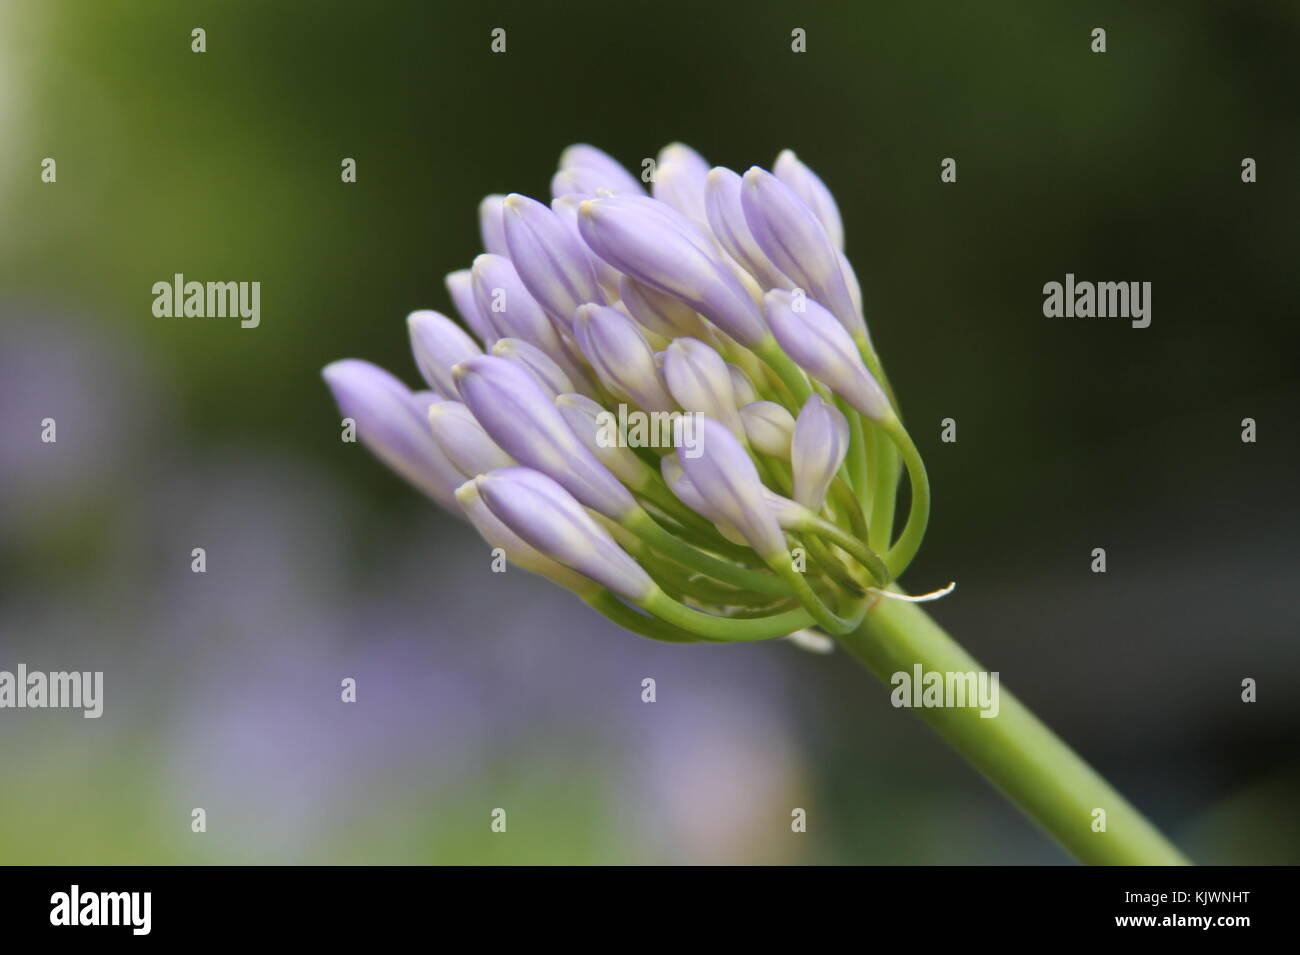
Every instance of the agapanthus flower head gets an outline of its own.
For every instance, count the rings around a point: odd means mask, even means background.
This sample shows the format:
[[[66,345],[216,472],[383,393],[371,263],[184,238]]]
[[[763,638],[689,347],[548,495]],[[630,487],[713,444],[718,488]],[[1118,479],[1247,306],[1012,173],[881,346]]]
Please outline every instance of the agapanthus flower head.
[[[826,183],[790,151],[780,153],[773,174],[753,167],[743,175],[711,164],[689,147],[673,143],[658,155],[649,189],[613,159],[591,145],[570,146],[550,182],[550,201],[507,192],[484,197],[477,210],[484,254],[446,277],[446,288],[465,328],[438,311],[413,311],[408,320],[414,360],[431,391],[412,392],[393,376],[362,361],[335,362],[324,375],[362,441],[390,466],[453,513],[467,518],[511,563],[560,583],[630,630],[672,642],[765,639],[817,628],[845,634],[916,553],[929,505],[922,464],[904,429],[865,325],[857,278],[845,255],[841,213]],[[900,455],[912,484],[912,508],[901,534],[893,527]]]
[[[477,529],[497,557],[564,587],[620,626],[644,637],[676,643],[781,639],[819,652],[841,644],[887,681],[899,665],[974,663],[911,603],[940,597],[954,586],[911,598],[894,585],[921,545],[929,514],[929,482],[866,324],[859,279],[846,255],[843,215],[826,183],[789,149],[780,153],[771,172],[753,166],[741,175],[675,143],[642,164],[650,189],[603,151],[584,144],[565,149],[545,200],[505,191],[483,198],[477,209],[483,253],[444,280],[462,327],[444,313],[420,309],[407,317],[414,363],[429,389],[417,391],[365,360],[335,361],[322,372],[342,414],[344,440],[358,439],[404,479]],[[991,778],[1083,857],[1122,863],[1184,861],[1016,701],[994,734],[979,730],[989,713],[938,707],[931,720]],[[1134,842],[1097,841],[1078,822],[1078,806],[1114,804]],[[907,519],[896,522],[895,507],[904,469],[909,485]],[[1060,798],[1062,773],[1072,781],[1070,800]]]

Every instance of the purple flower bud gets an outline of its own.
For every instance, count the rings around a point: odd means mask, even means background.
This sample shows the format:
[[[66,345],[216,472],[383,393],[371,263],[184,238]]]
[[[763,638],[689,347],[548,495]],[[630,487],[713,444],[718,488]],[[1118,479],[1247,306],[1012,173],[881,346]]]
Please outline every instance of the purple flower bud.
[[[513,465],[515,461],[495,444],[465,405],[452,401],[438,401],[429,405],[427,415],[432,435],[443,454],[467,479],[497,468]]]
[[[607,300],[612,301],[619,297],[619,283],[622,276],[618,271],[595,255],[590,254],[581,238],[578,223],[578,207],[584,199],[582,195],[566,194],[558,197],[551,203],[552,210],[565,226],[576,243],[583,251],[595,272],[596,278]]]
[[[705,207],[705,189],[710,166],[697,152],[684,144],[674,143],[662,149],[658,157],[652,191],[653,197],[676,210],[702,229],[708,230],[709,222]]]
[[[617,310],[632,322],[643,336],[654,351],[657,366],[662,373],[662,353],[671,342],[671,338],[666,337],[638,322],[626,305],[621,299],[617,299],[611,307]]]
[[[793,284],[771,261],[755,241],[744,215],[741,197],[742,185],[741,177],[733,171],[724,167],[717,167],[709,172],[706,193],[706,210],[711,230],[727,253],[749,272],[759,283],[764,290],[775,287],[788,288]]]
[[[874,421],[883,422],[893,414],[889,401],[874,378],[865,367],[850,335],[831,313],[816,302],[785,290],[771,290],[765,300],[767,318],[778,343],[790,358],[808,373],[828,386],[862,414]],[[795,312],[796,303],[803,305],[802,312]]]
[[[803,528],[810,519],[816,516],[804,506],[792,500],[765,488],[765,502],[782,529],[791,530],[797,530]]]
[[[411,313],[407,319],[408,328],[412,350],[419,371],[431,388],[442,397],[457,396],[450,369],[461,361],[483,353],[478,344],[451,319],[435,311],[423,310]]]
[[[537,550],[632,601],[643,601],[658,589],[646,573],[583,508],[565,488],[542,472],[522,467],[508,467],[476,478],[475,483],[483,500],[494,515],[511,530]]]
[[[819,219],[836,249],[842,250],[844,245],[844,230],[838,206],[831,192],[820,177],[797,157],[792,150],[786,149],[778,156],[773,168],[774,175],[789,187]]]
[[[593,189],[588,188],[589,184],[576,169],[560,169],[552,176],[549,187],[551,196],[553,200],[569,195],[585,198],[595,193]]]
[[[478,210],[481,240],[485,251],[489,253],[508,257],[509,253],[504,230],[503,210],[504,196],[495,194],[486,196],[479,204]]]
[[[510,260],[501,256],[482,254],[474,260],[472,272],[476,303],[481,313],[488,317],[500,337],[520,338],[539,348],[564,368],[571,364],[560,336],[550,318],[525,287]]]
[[[639,508],[631,494],[587,449],[568,426],[549,398],[528,371],[505,359],[492,356],[480,356],[458,365],[454,373],[462,398],[484,429],[500,447],[518,461],[549,475],[562,484],[582,503],[615,521],[621,520]]]
[[[848,421],[840,411],[814,393],[806,402],[801,410],[795,426],[791,447],[793,471],[793,499],[815,513],[822,510],[830,486],[846,457],[850,438]]]
[[[724,424],[738,437],[743,438],[745,434],[738,411],[730,373],[727,364],[712,347],[694,338],[679,338],[674,341],[666,351],[663,367],[663,375],[672,398],[686,411],[699,412]]]
[[[582,592],[592,587],[590,581],[537,550],[513,532],[492,513],[483,500],[473,480],[468,480],[456,490],[455,496],[465,515],[489,544],[503,551],[509,563],[545,577],[567,589]]]
[[[352,418],[356,424],[356,433],[372,452],[410,483],[427,494],[453,513],[460,513],[453,492],[463,479],[460,473],[442,454],[429,431],[426,415],[427,406],[392,375],[371,363],[359,360],[340,360],[326,366],[322,373],[344,417]]]
[[[732,380],[733,391],[736,397],[737,406],[742,406],[759,400],[759,396],[749,375],[741,367],[728,363],[728,370]]]
[[[661,459],[661,473],[667,485],[677,498],[694,512],[713,522],[722,536],[733,543],[742,546],[749,546],[747,540],[737,529],[718,517],[713,511],[709,503],[700,494],[683,469],[678,454],[674,452]]]
[[[492,346],[492,354],[516,363],[530,372],[538,383],[552,396],[575,391],[574,385],[560,366],[539,348],[523,340],[512,338],[502,338]]]
[[[793,416],[780,404],[764,400],[744,404],[740,410],[740,415],[751,446],[761,453],[782,460],[789,461],[796,422]]]
[[[536,300],[558,323],[567,324],[580,304],[605,302],[586,250],[550,208],[535,200],[512,193],[504,202],[505,235],[512,261],[522,282]]]
[[[641,183],[619,163],[603,151],[587,144],[577,144],[567,148],[561,156],[560,170],[572,173],[581,188],[569,190],[593,195],[602,189],[614,194],[625,194],[644,195],[644,189]]]
[[[841,270],[839,253],[819,219],[790,188],[766,171],[753,167],[743,176],[741,198],[746,220],[757,243],[777,268],[812,297],[825,305],[854,336],[865,332],[864,323],[854,304]]]
[[[454,306],[466,324],[484,345],[489,345],[499,337],[492,323],[479,311],[474,295],[472,274],[470,270],[466,269],[449,273],[445,278],[445,285],[452,299]]]
[[[706,325],[693,308],[674,296],[660,291],[624,275],[619,282],[619,292],[625,306],[633,317],[648,330],[668,340],[681,336],[700,337],[706,334]]]
[[[579,208],[581,234],[587,245],[612,266],[648,285],[681,299],[743,344],[756,346],[768,336],[760,310],[727,265],[708,249],[712,243],[684,217],[665,206],[660,210],[651,210],[633,197],[610,197],[584,201]]]
[[[595,457],[628,487],[638,488],[643,486],[651,470],[626,444],[626,437],[621,433],[616,415],[588,397],[580,394],[561,394],[556,397],[555,405],[569,427]]]
[[[622,186],[612,187],[604,184],[608,178],[596,170],[583,167],[569,167],[558,170],[552,177],[550,184],[550,192],[553,199],[571,195],[580,199],[589,198],[595,195],[610,195],[621,194],[644,195],[643,188],[632,178]]]
[[[660,380],[654,352],[634,321],[610,306],[584,305],[577,309],[574,316],[574,334],[580,348],[606,386],[645,411],[675,411],[675,405]]]
[[[850,297],[858,314],[864,315],[861,287],[855,271],[845,254],[841,251],[839,255],[842,274],[849,292]],[[864,332],[866,331],[864,319]],[[869,340],[869,332],[866,333]]]
[[[683,469],[678,455],[674,452],[661,460],[661,470],[665,481],[673,492],[681,501],[698,514],[712,521],[725,539],[742,546],[749,546],[749,542],[739,530],[712,511],[711,506],[701,495]],[[813,515],[807,508],[764,487],[763,500],[781,528],[797,530],[802,528]]]
[[[755,552],[764,560],[771,560],[786,552],[784,538],[780,527],[766,500],[766,490],[751,459],[737,438],[723,425],[708,418],[701,418],[696,422],[699,429],[697,455],[679,454],[679,462],[715,520],[722,521],[738,530]]]

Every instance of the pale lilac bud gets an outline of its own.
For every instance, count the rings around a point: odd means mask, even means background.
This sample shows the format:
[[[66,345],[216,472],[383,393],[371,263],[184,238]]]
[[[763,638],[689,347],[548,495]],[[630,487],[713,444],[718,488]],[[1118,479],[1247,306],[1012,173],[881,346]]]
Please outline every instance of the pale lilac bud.
[[[861,287],[855,271],[847,257],[841,252],[839,256],[842,273],[852,301],[858,314],[865,315],[863,303]],[[866,331],[864,319],[864,333]]]
[[[809,521],[815,519],[816,515],[802,504],[764,488],[764,495],[765,501],[780,527],[787,530],[797,530],[805,528]]]
[[[493,355],[512,361],[529,371],[535,379],[552,397],[576,390],[573,383],[558,364],[539,348],[520,339],[510,338],[502,338],[494,344],[491,351]]]
[[[710,505],[700,494],[681,466],[678,453],[674,452],[661,459],[661,472],[666,484],[678,499],[694,512],[713,522],[722,536],[733,543],[742,546],[748,546],[748,541],[737,529],[718,517],[713,511]]]
[[[483,500],[494,515],[513,532],[537,550],[632,601],[642,601],[658,590],[650,577],[583,508],[565,488],[544,473],[525,467],[508,467],[476,478],[475,483]]]
[[[503,212],[504,195],[487,195],[480,203],[478,209],[481,240],[484,250],[489,253],[508,257],[509,253],[505,238]]]
[[[660,379],[654,352],[635,322],[616,309],[608,306],[584,305],[575,311],[573,329],[579,347],[606,386],[646,411],[670,411],[676,408]]]
[[[745,218],[741,198],[742,185],[741,176],[726,167],[717,167],[709,172],[706,193],[706,210],[711,230],[727,253],[752,275],[765,290],[776,287],[788,288],[793,284],[771,261],[758,245]]]
[[[702,413],[724,424],[738,437],[744,438],[744,431],[737,408],[736,398],[727,364],[711,346],[692,338],[678,338],[666,350],[663,366],[663,376],[672,397],[683,410]]]
[[[556,197],[551,204],[552,210],[563,223],[576,243],[586,254],[607,300],[613,301],[619,297],[619,285],[622,274],[595,255],[590,253],[581,238],[578,225],[578,207],[584,199],[582,195],[567,194]]]
[[[841,251],[844,246],[844,230],[838,206],[831,192],[820,177],[797,157],[792,150],[786,149],[778,156],[773,168],[774,175],[788,186],[821,221],[833,245]]]
[[[789,461],[796,422],[793,416],[780,404],[765,400],[744,404],[740,410],[740,415],[751,446],[761,453],[779,459]]]
[[[643,486],[650,471],[649,467],[627,446],[617,416],[587,396],[576,394],[561,394],[556,397],[555,405],[569,427],[595,457],[624,484],[634,488]]]
[[[550,192],[553,199],[569,195],[586,198],[596,195],[608,195],[623,194],[644,195],[643,189],[635,180],[625,181],[624,185],[613,187],[604,184],[608,179],[599,171],[583,167],[569,167],[558,170],[552,177],[550,184]]]
[[[560,169],[552,176],[549,187],[552,198],[557,199],[567,195],[574,195],[584,198],[594,194],[594,189],[588,188],[589,183],[585,181],[577,169]]]
[[[666,337],[638,322],[624,302],[620,299],[616,299],[610,307],[617,310],[635,324],[655,352],[657,365],[662,371],[662,352],[671,343],[671,339]]]
[[[444,455],[467,479],[497,468],[509,466],[515,463],[488,435],[465,405],[452,401],[437,401],[429,405],[427,414],[429,425],[435,441]]]
[[[549,398],[528,371],[505,359],[493,356],[479,356],[457,366],[454,375],[463,400],[486,431],[500,447],[518,461],[552,476],[584,504],[614,520],[621,520],[639,508],[632,496],[606,467],[597,460],[568,426]]]
[[[681,143],[673,143],[663,149],[658,156],[652,193],[655,199],[666,204],[685,216],[702,229],[708,230],[709,222],[705,207],[705,189],[710,166],[696,151]]]
[[[340,360],[326,366],[322,373],[344,417],[354,419],[357,435],[372,452],[410,483],[433,498],[453,513],[460,513],[453,492],[464,478],[445,457],[435,443],[427,424],[427,398],[417,397],[392,375],[371,363],[359,360]]]
[[[814,393],[805,403],[796,421],[791,447],[791,457],[793,468],[793,499],[815,513],[821,511],[831,484],[846,457],[850,438],[848,421],[840,411]]]
[[[699,337],[705,334],[707,326],[694,309],[674,296],[660,291],[624,275],[619,282],[619,293],[624,304],[633,318],[652,333],[669,340],[680,336]]]
[[[487,316],[501,337],[519,338],[532,344],[544,351],[564,367],[565,351],[561,338],[550,318],[525,287],[510,259],[492,254],[482,254],[475,258],[472,271],[476,303],[481,313]]]
[[[457,396],[451,372],[453,366],[466,359],[483,353],[477,343],[451,319],[435,311],[422,310],[409,314],[407,321],[412,351],[419,371],[431,388],[444,398]]]
[[[560,169],[574,174],[580,187],[571,191],[594,195],[599,190],[606,190],[613,194],[627,194],[644,195],[644,189],[641,183],[616,160],[598,148],[585,144],[577,144],[567,148],[560,157]]]
[[[685,242],[705,256],[716,262],[722,262],[719,246],[705,227],[696,226],[690,219],[667,204],[647,196],[637,196],[629,195],[613,196],[606,193],[599,193],[596,199],[619,199],[619,205],[626,209],[635,209],[641,214],[652,218],[676,232],[679,240]],[[583,204],[579,203],[580,222]]]
[[[512,193],[504,202],[505,234],[511,260],[523,283],[539,304],[559,323],[567,324],[577,307],[587,303],[605,303],[605,298],[599,287],[586,249],[549,207],[535,200]]]
[[[483,345],[489,346],[499,337],[493,324],[479,310],[474,294],[472,272],[467,269],[450,272],[445,278],[444,282],[457,312]]]
[[[679,455],[679,463],[715,519],[736,528],[760,557],[770,560],[785,552],[784,538],[780,527],[766,499],[767,492],[750,457],[738,439],[723,425],[707,417],[697,420],[698,436],[698,453],[694,457],[684,453]]]
[[[683,469],[678,454],[674,452],[661,460],[661,470],[665,481],[676,496],[693,511],[713,522],[721,534],[729,541],[744,546],[749,546],[749,542],[739,530],[712,512],[711,505],[701,495]],[[781,528],[797,530],[806,526],[809,519],[815,516],[807,508],[764,487],[763,499]]]
[[[789,187],[766,171],[753,167],[742,179],[742,204],[747,222],[756,241],[778,269],[825,307],[854,335],[864,333],[864,323],[855,306],[841,270],[839,251],[833,244],[820,220]]]
[[[455,497],[467,517],[487,543],[503,551],[509,563],[528,571],[541,575],[570,590],[584,591],[591,587],[591,581],[537,550],[512,531],[486,506],[473,480],[468,480],[456,490]]]
[[[760,311],[751,296],[717,255],[708,251],[711,242],[684,217],[665,206],[660,210],[649,211],[645,206],[663,204],[638,202],[632,197],[611,197],[584,201],[579,208],[579,225],[583,239],[595,253],[619,270],[648,285],[679,298],[743,344],[757,346],[768,334]]]
[[[741,367],[728,363],[728,370],[732,380],[733,391],[736,397],[737,406],[742,406],[759,400],[759,396],[749,375]]]
[[[724,262],[742,287],[749,295],[752,300],[761,307],[765,287],[743,266],[727,255]],[[788,287],[794,284],[787,281],[782,283],[782,287]]]
[[[885,421],[892,413],[889,401],[874,378],[866,368],[850,335],[831,313],[811,299],[799,298],[786,290],[771,290],[765,300],[767,318],[778,343],[790,358],[810,375],[824,383],[865,416],[877,422]],[[793,311],[796,300],[803,306],[803,312]]]

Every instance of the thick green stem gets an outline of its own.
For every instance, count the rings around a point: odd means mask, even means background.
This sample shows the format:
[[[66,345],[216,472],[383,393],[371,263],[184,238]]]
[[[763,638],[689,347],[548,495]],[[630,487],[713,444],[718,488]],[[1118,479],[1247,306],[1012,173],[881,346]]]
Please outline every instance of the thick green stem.
[[[1189,865],[1189,860],[1092,768],[1005,689],[1000,689],[997,716],[985,719],[978,707],[921,707],[917,713],[960,754],[1079,861],[1088,864],[1133,865]],[[883,597],[867,614],[857,630],[839,638],[842,644],[884,682],[891,685],[895,673],[912,675],[918,663],[924,672],[953,673],[980,672],[983,668],[917,605]],[[1105,810],[1105,831],[1094,831],[1096,809]]]

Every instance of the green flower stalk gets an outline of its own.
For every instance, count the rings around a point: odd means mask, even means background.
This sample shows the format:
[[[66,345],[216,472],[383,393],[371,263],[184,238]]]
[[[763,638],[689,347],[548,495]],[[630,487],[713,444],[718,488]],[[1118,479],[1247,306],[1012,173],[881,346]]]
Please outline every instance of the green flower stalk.
[[[361,360],[335,362],[323,372],[341,409],[376,455],[443,506],[469,521],[516,566],[543,575],[632,633],[672,643],[738,643],[785,638],[805,648],[835,641],[889,685],[915,672],[934,676],[926,691],[988,676],[916,603],[945,593],[910,598],[898,582],[922,544],[931,511],[926,469],[868,331],[858,281],[843,251],[843,222],[830,190],[793,152],[782,152],[773,171],[711,169],[695,151],[676,143],[662,152],[651,194],[609,156],[589,146],[569,147],[553,180],[551,205],[518,195],[488,196],[478,208],[485,253],[445,282],[466,329],[438,312],[417,311],[407,319],[416,365],[430,390],[412,392],[389,374]],[[983,709],[961,695],[928,697],[919,713],[964,757],[1082,862],[1168,865],[1186,861],[1144,818],[1008,692]],[[911,505],[898,528],[894,505],[905,480]]]

